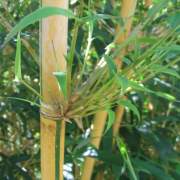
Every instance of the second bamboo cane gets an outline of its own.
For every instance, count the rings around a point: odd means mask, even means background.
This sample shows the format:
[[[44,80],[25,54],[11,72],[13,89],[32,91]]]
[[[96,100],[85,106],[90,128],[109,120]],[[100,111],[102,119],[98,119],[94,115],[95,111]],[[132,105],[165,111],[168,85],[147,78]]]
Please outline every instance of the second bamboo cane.
[[[91,144],[95,146],[97,148],[99,148],[100,143],[107,117],[107,112],[101,111],[103,112],[98,112],[95,116],[95,118],[93,124],[93,129],[91,133]],[[124,34],[118,38],[117,44],[118,43],[123,42],[127,36],[130,30],[132,18],[132,16],[134,13],[137,1],[136,0],[132,0],[128,1],[124,0],[122,1],[121,14],[122,18],[128,18],[125,29],[126,30]],[[82,174],[81,179],[82,180],[90,180],[92,175],[93,169],[95,163],[95,159],[94,159],[87,157],[85,160]],[[121,67],[121,62],[120,58],[116,60],[116,63],[119,68]],[[119,124],[118,122],[117,124]]]

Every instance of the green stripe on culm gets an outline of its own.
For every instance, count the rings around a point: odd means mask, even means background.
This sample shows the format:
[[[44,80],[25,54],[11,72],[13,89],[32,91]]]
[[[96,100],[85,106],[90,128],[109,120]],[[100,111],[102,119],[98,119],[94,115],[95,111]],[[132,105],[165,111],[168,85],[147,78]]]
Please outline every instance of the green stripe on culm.
[[[56,128],[55,143],[55,180],[59,180],[59,177],[60,173],[59,175],[60,163],[60,133],[61,121],[57,121],[56,124]]]

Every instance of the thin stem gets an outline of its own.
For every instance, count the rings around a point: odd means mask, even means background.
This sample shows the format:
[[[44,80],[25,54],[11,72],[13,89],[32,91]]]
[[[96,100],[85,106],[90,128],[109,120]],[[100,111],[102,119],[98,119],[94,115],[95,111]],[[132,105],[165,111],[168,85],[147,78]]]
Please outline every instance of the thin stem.
[[[68,97],[70,97],[71,93],[71,86],[72,76],[71,78],[72,74],[72,70],[73,62],[75,54],[76,46],[77,39],[80,23],[79,19],[76,19],[75,22],[74,27],[75,27],[73,32],[73,36],[72,38],[70,51],[69,55],[68,60],[69,61],[67,65],[67,83],[68,93]],[[81,16],[83,8],[83,2],[80,2],[79,15],[80,16]]]
[[[19,81],[24,85],[32,92],[37,95],[41,100],[42,98],[43,97],[39,94],[41,93],[39,93],[27,83],[23,80]]]

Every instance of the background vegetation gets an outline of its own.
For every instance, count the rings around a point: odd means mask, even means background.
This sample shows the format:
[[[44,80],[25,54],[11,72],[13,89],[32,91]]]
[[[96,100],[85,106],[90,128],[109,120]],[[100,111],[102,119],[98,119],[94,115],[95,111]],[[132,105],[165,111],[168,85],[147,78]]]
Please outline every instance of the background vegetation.
[[[176,97],[177,101],[169,101],[163,98],[147,93],[132,91],[127,96],[138,109],[140,113],[140,121],[138,121],[136,115],[131,111],[127,109],[124,115],[120,135],[123,138],[128,150],[128,155],[131,161],[137,177],[141,179],[174,180],[180,179],[180,126],[179,122],[180,118],[180,85],[179,78],[162,73],[147,81],[145,86],[155,91],[162,91]],[[13,39],[6,47],[0,50],[0,154],[0,179],[6,180],[17,179],[40,179],[40,148],[39,109],[27,103],[12,99],[8,99],[3,97],[11,97],[24,98],[38,102],[38,99],[21,84],[14,80],[14,63],[16,39]],[[73,179],[73,175],[81,171],[84,157],[89,145],[89,129],[93,118],[91,116],[83,120],[84,133],[79,129],[75,123],[67,124],[66,138],[65,169],[65,175],[67,179]],[[119,152],[118,148],[114,150],[112,148],[112,133],[110,129],[103,137],[100,149],[95,151],[99,154],[95,157],[99,160],[94,171],[92,179],[96,177],[99,172],[104,172],[104,179],[132,179],[131,174],[128,169],[124,160]],[[32,25],[21,34],[23,39],[22,54],[22,68],[24,79],[36,89],[39,90],[39,74],[38,43],[38,23]],[[0,1],[0,44],[2,44],[6,35],[17,22],[23,17],[39,7],[39,1],[35,0],[26,0],[22,1],[10,0]],[[115,27],[111,20],[102,20],[94,25],[92,46],[87,59],[86,73],[90,72],[93,66],[105,51],[105,48],[112,40]],[[157,18],[144,30],[145,37],[160,38],[166,31],[166,27],[176,28],[180,21],[180,3],[176,0],[172,0],[162,11],[157,14]],[[97,1],[93,0],[89,12],[96,12],[104,14],[111,14],[115,15],[119,13],[120,2],[116,0],[114,9],[110,1]],[[78,42],[76,48],[77,55],[75,61],[83,61],[87,42],[88,32],[88,26],[84,25],[80,29],[78,36]],[[139,0],[134,19],[134,27],[142,21],[143,17],[147,12],[142,0]],[[170,59],[180,55],[179,44],[177,40],[177,47],[166,56]],[[70,8],[76,12],[79,5],[77,0],[70,2]],[[71,37],[74,20],[69,20],[69,37],[68,41],[71,42]],[[180,74],[179,62],[173,68]],[[131,53],[127,54],[125,58],[131,60]],[[156,0],[152,3],[156,4],[161,0]],[[88,1],[84,1],[87,5]]]

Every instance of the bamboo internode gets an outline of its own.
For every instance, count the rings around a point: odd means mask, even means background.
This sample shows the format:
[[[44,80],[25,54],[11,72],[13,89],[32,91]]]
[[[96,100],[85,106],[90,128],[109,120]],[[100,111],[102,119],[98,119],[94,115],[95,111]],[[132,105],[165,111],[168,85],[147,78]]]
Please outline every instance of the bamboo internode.
[[[145,0],[145,6],[148,7],[152,5],[152,0]]]
[[[130,1],[123,0],[122,5],[121,12],[121,16],[124,21],[125,25],[125,29],[124,33],[121,34],[123,35],[120,35],[117,41],[118,44],[120,44],[124,42],[127,38],[130,32],[131,28],[133,15],[134,15],[137,2],[137,0],[128,0]],[[113,126],[113,137],[116,137],[119,131],[119,130],[123,116],[124,112],[124,107],[120,106],[118,106],[116,110],[116,117],[115,122]],[[125,49],[123,49],[123,51],[116,60],[117,65],[120,69],[122,65],[122,59],[125,54]],[[120,27],[118,27],[118,30],[120,30]]]
[[[93,128],[91,134],[91,144],[93,144],[98,150],[101,140],[105,125],[107,116],[107,112],[103,111],[99,111],[101,112],[96,113],[93,124]],[[83,173],[81,177],[81,180],[90,180],[92,175],[93,168],[95,163],[95,159],[88,157],[85,160],[85,161],[83,169]]]
[[[41,92],[43,99],[43,104],[44,104],[55,111],[57,108],[56,106],[59,101],[64,101],[59,93],[58,85],[53,73],[58,70],[65,71],[66,69],[66,62],[64,56],[67,50],[67,18],[60,16],[52,16],[54,17],[49,17],[42,21],[41,28],[40,36],[41,36],[40,40],[41,58]],[[48,117],[41,116],[41,164],[42,180],[55,180],[55,142],[56,124],[51,117],[52,113],[51,111]],[[62,180],[63,178],[64,148],[63,148],[65,129],[65,122],[61,120],[61,135],[62,139],[60,139],[60,175],[59,179]],[[51,6],[64,8],[68,8],[68,1],[66,0],[58,1],[60,0],[42,0],[42,6]]]

